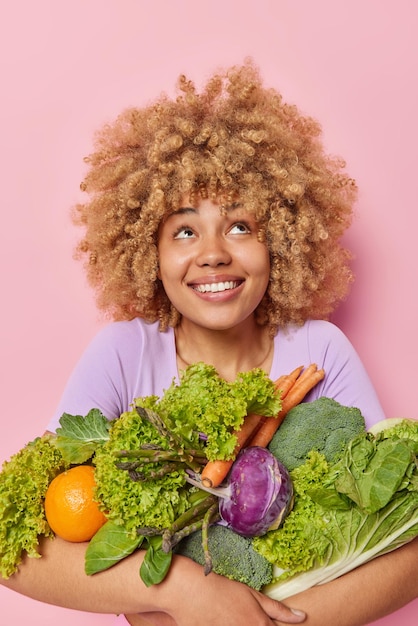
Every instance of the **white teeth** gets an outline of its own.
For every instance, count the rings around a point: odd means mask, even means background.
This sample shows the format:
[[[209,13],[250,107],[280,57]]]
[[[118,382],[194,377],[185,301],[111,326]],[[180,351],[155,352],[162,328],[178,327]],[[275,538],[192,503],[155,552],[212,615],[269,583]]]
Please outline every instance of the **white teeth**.
[[[225,281],[227,282],[212,283],[208,284],[204,284],[198,285],[194,287],[198,292],[203,293],[210,292],[214,293],[215,292],[219,292],[235,288],[239,284],[235,281]]]

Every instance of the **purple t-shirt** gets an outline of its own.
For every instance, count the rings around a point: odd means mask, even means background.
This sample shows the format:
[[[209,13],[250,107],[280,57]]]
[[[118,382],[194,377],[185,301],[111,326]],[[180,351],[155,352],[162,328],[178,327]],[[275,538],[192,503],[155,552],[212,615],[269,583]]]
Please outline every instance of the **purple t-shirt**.
[[[48,430],[55,431],[64,412],[75,415],[86,415],[91,408],[99,408],[108,419],[114,419],[129,408],[136,397],[162,394],[178,376],[174,332],[172,328],[163,333],[158,330],[158,323],[149,324],[137,318],[131,321],[111,323],[100,331],[87,348],[70,377],[54,416],[48,426]],[[274,354],[270,377],[274,380],[301,365],[306,366],[313,362],[325,370],[325,378],[304,399],[309,402],[323,395],[332,398],[344,405],[360,408],[368,426],[385,417],[374,389],[358,355],[345,335],[333,323],[317,320],[310,320],[301,327],[292,327],[278,332],[274,340]]]

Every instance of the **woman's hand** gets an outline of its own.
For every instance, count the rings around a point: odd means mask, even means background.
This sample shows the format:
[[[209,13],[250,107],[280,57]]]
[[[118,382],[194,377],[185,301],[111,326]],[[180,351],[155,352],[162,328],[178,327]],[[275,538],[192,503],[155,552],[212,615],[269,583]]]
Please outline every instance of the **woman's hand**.
[[[254,590],[241,583],[232,581],[213,572],[205,577],[201,566],[184,557],[175,557],[175,566],[169,573],[160,590],[156,591],[160,596],[159,601],[162,611],[174,619],[173,626],[219,626],[219,624],[228,624],[228,626],[241,626],[246,623],[255,626],[272,626],[279,621],[284,624],[299,624],[305,620],[305,614],[269,598],[260,592]],[[152,626],[168,626],[166,621],[159,621],[156,613],[156,620]]]

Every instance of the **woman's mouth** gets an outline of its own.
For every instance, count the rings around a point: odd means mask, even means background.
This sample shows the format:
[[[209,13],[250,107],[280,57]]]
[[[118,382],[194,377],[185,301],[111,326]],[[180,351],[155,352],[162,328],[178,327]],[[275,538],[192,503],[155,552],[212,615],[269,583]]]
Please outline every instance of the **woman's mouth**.
[[[234,289],[240,285],[242,281],[223,281],[221,282],[192,285],[192,288],[196,291],[200,293],[207,293],[209,292],[214,293],[226,291]]]

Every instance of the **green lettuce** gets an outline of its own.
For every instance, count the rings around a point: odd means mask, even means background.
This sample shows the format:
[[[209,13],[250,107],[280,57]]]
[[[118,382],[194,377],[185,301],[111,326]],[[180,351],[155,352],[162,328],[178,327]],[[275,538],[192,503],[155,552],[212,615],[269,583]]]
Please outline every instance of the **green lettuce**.
[[[155,447],[159,453],[169,449],[169,442],[157,432],[154,426],[140,416],[135,409],[123,414],[111,423],[108,441],[97,448],[94,456],[95,476],[97,486],[96,495],[107,515],[108,519],[124,527],[135,534],[138,527],[153,527],[164,528],[170,526],[174,519],[188,507],[188,496],[189,490],[185,480],[185,468],[183,464],[172,463],[172,470],[157,478],[152,474],[163,464],[158,460],[154,463],[145,463],[141,470],[145,475],[142,480],[133,480],[130,472],[121,470],[118,466],[118,453],[123,450],[126,454],[121,459],[130,458],[128,452],[134,452],[147,445]]]
[[[174,383],[166,390],[161,398],[155,397],[138,398],[135,402],[136,406],[143,406],[157,412],[164,422],[169,432],[187,442],[191,447],[204,449],[207,460],[224,459],[232,459],[237,439],[232,432],[241,428],[246,414],[253,413],[265,416],[277,415],[281,408],[280,395],[276,393],[273,382],[261,368],[238,374],[235,381],[231,383],[220,378],[214,367],[200,362],[188,367],[183,373],[179,384]],[[202,432],[205,436],[205,444],[203,448],[201,437]]]
[[[0,475],[0,575],[4,578],[10,577],[16,570],[21,562],[24,553],[31,557],[39,557],[38,546],[40,536],[51,537],[53,534],[46,520],[43,503],[44,497],[50,482],[59,472],[64,470],[69,465],[64,462],[60,452],[52,443],[52,438],[49,434],[30,442],[3,464]]]
[[[56,444],[67,461],[81,463],[92,457],[96,469],[97,497],[109,519],[135,533],[139,527],[166,528],[188,509],[191,490],[186,481],[185,472],[189,456],[201,462],[193,467],[198,470],[210,458],[230,458],[237,440],[232,430],[238,429],[249,412],[270,415],[280,412],[281,402],[272,382],[263,370],[256,369],[240,374],[232,384],[221,379],[213,366],[198,363],[189,367],[183,372],[180,383],[173,382],[161,397],[148,396],[135,399],[132,409],[109,423],[97,409],[92,409],[86,417],[63,414],[57,434]],[[139,465],[141,479],[132,471],[121,471],[124,462],[132,467]],[[155,451],[154,460],[147,457],[145,448]],[[172,468],[164,471],[168,461]]]
[[[418,420],[401,420],[399,424],[376,434],[364,433],[353,439],[345,449],[339,460],[331,464],[318,452],[312,451],[304,463],[291,472],[295,495],[294,509],[286,518],[281,528],[253,540],[254,548],[274,564],[275,581],[262,590],[273,599],[282,600],[314,585],[327,582],[382,554],[389,552],[418,536],[418,463],[417,458]]]

